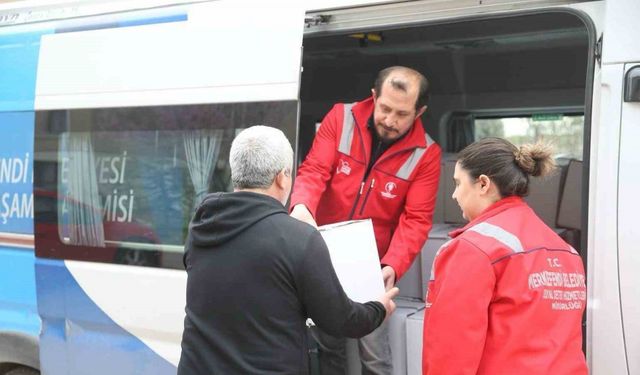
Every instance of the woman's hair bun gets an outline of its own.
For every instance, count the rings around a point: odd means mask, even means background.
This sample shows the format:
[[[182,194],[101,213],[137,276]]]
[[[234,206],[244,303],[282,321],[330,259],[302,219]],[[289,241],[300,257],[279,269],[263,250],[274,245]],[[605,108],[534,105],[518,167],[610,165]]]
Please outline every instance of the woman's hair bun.
[[[553,156],[553,148],[548,144],[538,142],[534,144],[523,144],[514,154],[516,164],[526,173],[532,176],[545,176],[552,172],[555,168],[555,162]]]

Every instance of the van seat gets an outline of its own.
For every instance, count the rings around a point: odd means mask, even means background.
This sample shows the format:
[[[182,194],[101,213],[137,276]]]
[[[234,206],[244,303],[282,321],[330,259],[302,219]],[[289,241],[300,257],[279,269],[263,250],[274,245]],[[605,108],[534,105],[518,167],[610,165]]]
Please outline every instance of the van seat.
[[[581,229],[581,212],[582,190],[582,171],[583,165],[582,161],[576,160],[571,160],[568,165],[564,187],[560,203],[557,221],[557,226],[572,229]]]
[[[397,283],[401,297],[423,300],[426,294],[427,285],[430,278],[432,265],[437,251],[444,243],[450,240],[448,233],[461,226],[457,224],[434,223],[427,239],[422,249],[407,272],[402,277]]]
[[[454,169],[457,158],[457,153],[443,153],[441,157],[441,161],[440,176],[437,195],[436,204],[433,217],[433,222],[438,223],[445,222],[445,211],[450,203],[453,190],[451,190]]]
[[[433,217],[433,226],[423,247],[409,269],[397,283],[401,297],[424,300],[427,284],[430,276],[431,268],[435,254],[441,245],[449,239],[447,233],[465,223],[457,204],[451,197],[455,188],[453,177],[457,154],[453,153],[443,153],[441,160],[441,170],[435,210]]]
[[[562,183],[566,173],[567,165],[567,161],[558,161],[558,171],[550,176],[542,178],[534,177],[530,179],[530,190],[529,194],[525,199],[543,221],[552,228],[556,227],[556,223],[562,188]],[[451,198],[455,188],[455,184],[453,180],[453,175],[457,158],[457,153],[443,153],[442,158],[440,180],[435,212],[433,222],[438,223],[456,224],[463,225],[467,222],[462,216],[461,210],[455,200]]]
[[[560,167],[556,172],[549,176],[545,177],[530,177],[529,195],[524,199],[536,213],[549,227],[554,228],[556,225],[556,220],[560,198],[561,184],[564,170]]]
[[[441,178],[444,182],[442,196],[444,202],[443,207],[443,218],[442,222],[450,224],[459,224],[464,225],[467,221],[463,219],[461,210],[456,201],[451,197],[455,189],[455,184],[453,180],[453,177],[457,160],[457,154],[453,153],[449,153],[442,156]]]
[[[568,165],[563,190],[560,201],[557,222],[557,226],[568,229],[561,236],[567,242],[573,246],[576,250],[580,251],[580,234],[582,219],[582,174],[583,162],[578,160],[571,160]]]

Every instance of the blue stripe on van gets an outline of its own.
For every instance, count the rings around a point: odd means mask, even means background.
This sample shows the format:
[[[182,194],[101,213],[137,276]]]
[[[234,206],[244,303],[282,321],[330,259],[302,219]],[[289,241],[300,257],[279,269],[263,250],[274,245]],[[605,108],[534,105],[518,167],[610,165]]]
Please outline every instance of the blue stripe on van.
[[[61,33],[83,31],[125,27],[138,26],[144,25],[166,23],[186,21],[188,18],[187,13],[181,13],[177,14],[172,14],[153,16],[148,15],[143,18],[136,18],[135,16],[129,19],[114,19],[110,21],[96,22],[96,21],[105,17],[100,15],[100,18],[94,17],[88,19],[82,23],[58,28],[56,29],[56,33]]]
[[[176,22],[187,21],[188,17],[186,13],[181,14],[171,15],[157,17],[148,19],[143,19],[124,21],[120,22],[120,27],[138,26],[142,25]]]
[[[0,285],[0,331],[12,331],[25,333],[37,337],[40,329],[40,319],[37,313],[35,285],[34,258],[34,251],[30,251],[0,247],[0,275],[2,281]]]
[[[41,367],[51,374],[82,374],[103,375],[124,374],[175,375],[177,368],[154,352],[140,340],[119,326],[97,306],[83,290],[65,266],[63,261],[37,258],[36,262],[37,288],[40,315],[42,319],[42,332],[40,338],[40,351]]]
[[[184,21],[188,19],[188,15],[184,9],[177,10],[154,10],[138,12],[117,16],[112,22],[100,22],[107,16],[90,17],[60,22],[71,26],[59,28],[55,30],[46,28],[39,30],[25,32],[21,26],[15,26],[17,32],[13,34],[5,33],[0,34],[0,112],[7,111],[32,111],[34,107],[37,68],[41,36],[46,34],[118,27],[136,26],[140,25]],[[8,27],[5,32],[10,31],[12,27]],[[52,25],[50,22],[44,25]]]
[[[37,68],[41,35],[50,34],[53,30],[44,29],[35,31],[12,34],[0,34],[0,112],[9,111],[33,111],[34,105]]]

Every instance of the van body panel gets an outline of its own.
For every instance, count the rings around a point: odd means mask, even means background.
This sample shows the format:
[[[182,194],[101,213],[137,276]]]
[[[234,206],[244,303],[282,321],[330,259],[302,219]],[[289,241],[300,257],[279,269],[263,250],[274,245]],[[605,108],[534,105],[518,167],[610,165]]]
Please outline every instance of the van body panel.
[[[54,34],[43,37],[37,76],[35,109],[107,107],[173,104],[214,103],[277,100],[296,100],[298,94],[303,12],[301,8],[269,6],[248,1],[199,4],[189,7],[187,21]]]
[[[638,285],[638,270],[640,270],[640,255],[638,243],[640,232],[638,225],[638,214],[640,210],[640,201],[637,196],[640,191],[640,152],[638,152],[638,141],[640,137],[640,102],[622,102],[621,120],[619,182],[618,189],[619,194],[618,205],[618,236],[619,244],[618,253],[619,259],[621,311],[628,365],[630,374],[640,374],[640,318],[640,289]],[[626,64],[624,68],[625,75],[631,68],[640,66],[640,60],[638,63]]]
[[[607,31],[604,35],[603,48],[603,64],[635,62],[640,61],[640,44],[638,41],[638,35],[640,35],[640,2],[636,0],[617,0],[613,1],[607,1],[605,22]]]
[[[42,328],[40,336],[40,365],[44,374],[94,374],[98,375],[121,374],[151,374],[166,375],[175,374],[181,341],[171,334],[174,327],[183,321],[164,326],[162,317],[179,319],[184,310],[177,307],[184,306],[184,295],[176,301],[171,300],[174,288],[180,288],[185,283],[175,282],[175,277],[165,277],[161,283],[156,278],[131,280],[135,276],[141,276],[130,266],[99,266],[99,272],[93,274],[91,283],[85,285],[83,270],[91,271],[91,263],[44,259],[37,259],[36,272],[39,314],[42,318]],[[135,326],[138,327],[154,323],[153,329],[139,336],[135,328],[122,323],[119,317],[112,316],[105,299],[121,299],[120,309],[135,317],[138,302],[149,301],[152,295],[158,296],[162,295],[165,306],[160,309],[153,305],[153,312]],[[184,272],[172,271],[180,277],[185,278]],[[100,293],[101,287],[110,289],[108,293]],[[131,305],[131,296],[135,295],[138,300]],[[117,280],[129,282],[123,286]],[[177,306],[168,310],[167,305]],[[155,272],[158,276],[166,274]]]
[[[574,4],[560,6],[559,8],[569,8],[584,13],[590,20],[595,28],[596,34],[596,40],[603,34],[604,30],[605,12],[606,6],[605,1],[589,1],[591,2],[573,3]]]
[[[617,215],[618,189],[618,160],[620,136],[620,126],[622,82],[623,65],[604,65],[601,72],[600,99],[601,103],[599,125],[592,130],[591,147],[592,156],[590,173],[592,181],[590,192],[590,224],[591,231],[588,257],[589,261],[588,286],[589,293],[588,310],[588,338],[587,343],[589,368],[593,374],[627,374],[620,300],[620,292],[618,280],[618,264],[617,253],[618,249],[617,224],[614,219]]]
[[[19,31],[15,33],[6,33],[0,28],[0,189],[0,368],[7,362],[38,368],[38,337],[41,325],[37,307],[33,243],[33,200],[32,193],[34,120],[33,103],[40,35],[50,32],[47,28],[35,28],[28,31]]]
[[[26,333],[36,340],[40,329],[40,319],[37,313],[35,280],[34,259],[34,254],[32,250],[20,249],[0,244],[0,272],[9,282],[0,285],[0,332]]]

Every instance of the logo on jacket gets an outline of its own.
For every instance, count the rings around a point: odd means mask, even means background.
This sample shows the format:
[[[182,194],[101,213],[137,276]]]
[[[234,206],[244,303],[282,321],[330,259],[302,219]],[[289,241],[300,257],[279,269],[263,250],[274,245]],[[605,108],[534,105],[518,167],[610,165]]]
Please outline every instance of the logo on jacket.
[[[396,197],[398,195],[393,194],[392,191],[396,189],[397,185],[393,182],[387,182],[384,188],[385,190],[386,191],[380,193],[383,197],[391,199]]]
[[[350,175],[351,171],[351,168],[348,162],[344,160],[340,159],[339,161],[339,165],[336,170],[336,174],[338,174],[342,173],[346,175]]]

